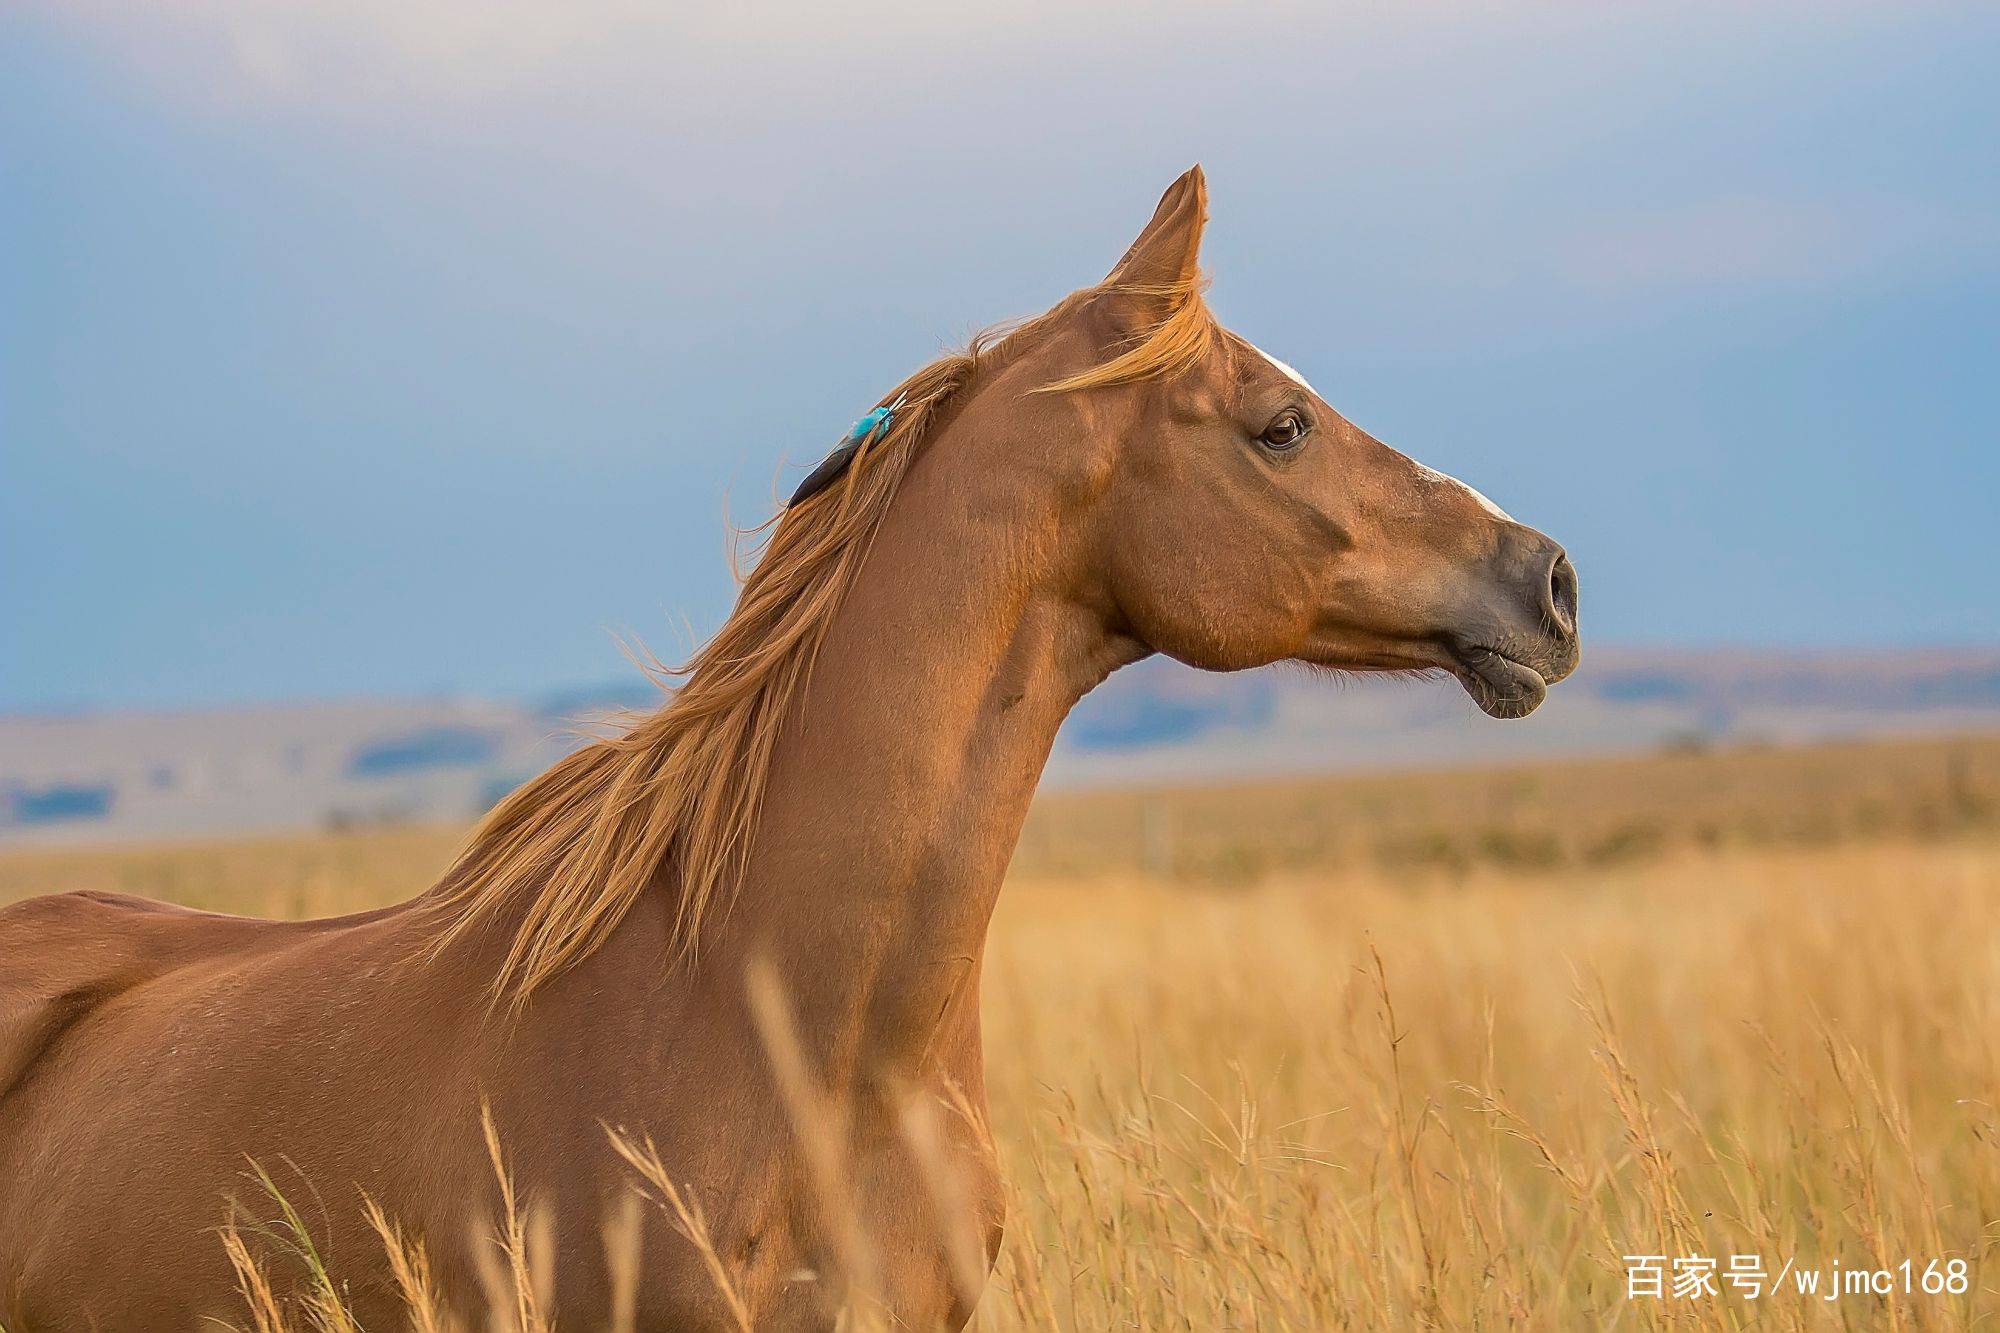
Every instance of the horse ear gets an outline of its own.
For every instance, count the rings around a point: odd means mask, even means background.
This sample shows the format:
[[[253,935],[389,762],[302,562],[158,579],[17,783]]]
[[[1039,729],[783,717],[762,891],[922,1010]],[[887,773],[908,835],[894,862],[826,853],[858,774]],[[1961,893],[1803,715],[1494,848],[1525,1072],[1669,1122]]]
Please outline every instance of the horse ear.
[[[1196,281],[1199,273],[1199,250],[1207,213],[1207,192],[1202,168],[1195,164],[1166,189],[1150,222],[1107,277],[1106,284],[1163,292],[1184,290]]]

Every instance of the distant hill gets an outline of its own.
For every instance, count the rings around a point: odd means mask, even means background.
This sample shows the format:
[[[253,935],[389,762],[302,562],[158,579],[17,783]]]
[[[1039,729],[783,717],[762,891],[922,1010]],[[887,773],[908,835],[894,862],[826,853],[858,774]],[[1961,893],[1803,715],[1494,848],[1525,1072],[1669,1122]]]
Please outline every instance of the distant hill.
[[[1206,675],[1155,658],[1116,675],[1078,709],[1051,764],[1050,779],[1071,784],[1269,772],[1330,771],[1707,746],[1748,741],[1788,743],[1848,737],[2000,730],[2000,649],[1841,653],[1600,649],[1528,719],[1500,724],[1478,714],[1454,682],[1342,678],[1291,666],[1232,676]]]
[[[1788,743],[1843,737],[2000,731],[2000,649],[1854,653],[1640,651],[1597,649],[1535,716],[1510,724],[1483,718],[1453,682],[1341,678],[1291,667],[1228,676],[1200,673],[1157,658],[1119,673],[1080,705],[1060,736],[1047,780],[1058,787],[1426,766],[1558,755],[1700,748],[1749,741]],[[641,679],[517,701],[474,699],[324,702],[179,712],[0,717],[0,838],[58,839],[164,835],[469,818],[575,745],[579,727],[622,711],[656,706],[661,694]]]

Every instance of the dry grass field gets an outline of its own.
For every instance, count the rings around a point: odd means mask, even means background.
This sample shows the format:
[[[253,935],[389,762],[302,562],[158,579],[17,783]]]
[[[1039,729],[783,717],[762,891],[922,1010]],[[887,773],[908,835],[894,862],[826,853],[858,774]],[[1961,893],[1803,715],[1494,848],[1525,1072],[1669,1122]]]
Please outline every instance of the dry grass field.
[[[994,926],[985,983],[992,1115],[1013,1188],[1007,1248],[977,1317],[980,1329],[1776,1328],[1911,1329],[1974,1326],[2000,1304],[2000,740],[1969,740],[1574,763],[1499,771],[1050,798],[1037,811]],[[266,914],[317,914],[376,905],[420,889],[451,849],[452,831],[394,829],[230,845],[12,852],[0,858],[0,901],[38,890],[99,886]],[[1663,1296],[1628,1298],[1632,1255],[1661,1255]],[[245,1307],[246,1329],[281,1318]]]

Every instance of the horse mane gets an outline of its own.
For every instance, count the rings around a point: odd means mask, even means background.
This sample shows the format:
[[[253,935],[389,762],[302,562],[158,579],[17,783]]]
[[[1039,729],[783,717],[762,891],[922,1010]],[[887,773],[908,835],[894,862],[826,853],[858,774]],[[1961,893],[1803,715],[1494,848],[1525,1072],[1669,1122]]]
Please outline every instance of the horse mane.
[[[981,371],[1016,353],[1076,306],[1112,291],[1161,301],[1168,312],[1115,358],[1039,390],[1060,393],[1183,373],[1201,358],[1216,330],[1197,275],[1168,289],[1108,283],[1079,291],[1034,321],[985,332],[910,376],[880,401],[895,408],[889,423],[866,438],[852,464],[826,491],[740,536],[765,537],[741,583],[736,607],[712,639],[679,668],[647,668],[670,693],[663,706],[589,742],[506,796],[481,820],[426,902],[446,922],[431,944],[432,954],[519,902],[524,909],[494,986],[495,998],[523,1004],[535,989],[600,948],[648,885],[672,879],[677,888],[670,961],[693,960],[706,924],[731,898],[745,875],[778,741],[833,621],[902,482],[939,415]]]

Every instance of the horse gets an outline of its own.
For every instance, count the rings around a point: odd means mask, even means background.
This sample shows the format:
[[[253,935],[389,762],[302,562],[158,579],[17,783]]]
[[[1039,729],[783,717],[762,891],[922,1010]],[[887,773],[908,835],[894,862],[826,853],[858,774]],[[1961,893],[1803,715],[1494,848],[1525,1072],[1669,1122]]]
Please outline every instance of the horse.
[[[328,1275],[371,1329],[409,1318],[370,1210],[421,1244],[441,1309],[472,1311],[494,1260],[483,1249],[519,1197],[562,1239],[546,1279],[565,1328],[628,1317],[631,1327],[825,1329],[856,1308],[897,1329],[959,1329],[970,1317],[1003,1235],[1002,1181],[985,1119],[979,997],[984,937],[1017,836],[1059,726],[1076,701],[1118,668],[1155,653],[1213,672],[1291,661],[1334,672],[1450,673],[1489,716],[1523,717],[1578,663],[1577,576],[1562,547],[1462,483],[1410,460],[1339,416],[1294,369],[1221,326],[1206,303],[1200,258],[1208,192],[1199,166],[1177,179],[1110,274],[1035,318],[927,365],[895,387],[776,517],[730,615],[657,710],[597,736],[498,803],[433,887],[387,910],[303,923],[247,920],[97,892],[39,897],[0,911],[0,1324],[13,1331],[171,1329],[242,1315],[239,1273],[220,1237],[254,1164],[288,1188]],[[676,1203],[645,1212],[640,1270],[621,1277],[595,1238],[633,1192],[636,1143]]]

